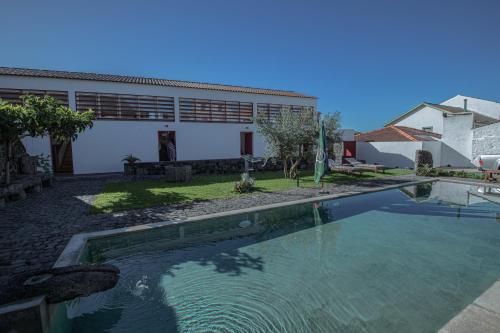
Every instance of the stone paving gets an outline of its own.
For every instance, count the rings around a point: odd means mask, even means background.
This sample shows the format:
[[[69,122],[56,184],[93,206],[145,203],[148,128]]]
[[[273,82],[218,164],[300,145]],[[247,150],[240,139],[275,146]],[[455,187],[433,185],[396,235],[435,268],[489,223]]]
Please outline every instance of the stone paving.
[[[112,214],[90,214],[89,209],[94,196],[99,193],[105,183],[111,181],[121,181],[120,176],[111,176],[104,177],[78,177],[56,181],[52,187],[44,188],[43,192],[30,195],[27,199],[8,203],[0,209],[0,294],[8,289],[8,280],[22,273],[51,268],[71,237],[78,233],[103,230],[174,219],[178,219],[212,213],[319,196],[317,189],[298,188],[282,192],[249,194],[225,200],[215,200],[126,211]],[[357,181],[351,184],[325,186],[330,194],[356,191],[360,192],[370,188],[388,186],[414,180],[414,175],[391,177]]]

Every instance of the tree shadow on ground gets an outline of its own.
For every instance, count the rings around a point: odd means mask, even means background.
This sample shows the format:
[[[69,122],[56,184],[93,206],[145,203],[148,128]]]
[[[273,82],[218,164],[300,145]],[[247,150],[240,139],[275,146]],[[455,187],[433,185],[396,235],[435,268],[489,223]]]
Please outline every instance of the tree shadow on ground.
[[[111,189],[107,190],[105,189],[100,193],[111,196],[105,203],[97,203],[97,205],[92,205],[90,211],[92,213],[108,213],[140,208],[146,208],[155,206],[179,204],[203,200],[190,197],[184,194],[172,191],[173,192],[152,192],[146,188],[136,187],[134,189],[118,191]]]

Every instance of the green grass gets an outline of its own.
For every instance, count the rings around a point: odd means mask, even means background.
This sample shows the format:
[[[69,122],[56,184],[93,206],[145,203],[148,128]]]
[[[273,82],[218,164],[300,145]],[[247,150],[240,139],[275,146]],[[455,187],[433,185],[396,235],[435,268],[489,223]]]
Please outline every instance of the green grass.
[[[91,211],[95,213],[109,213],[124,210],[150,207],[155,206],[185,203],[207,200],[228,198],[244,194],[238,194],[233,191],[234,183],[239,179],[239,175],[232,174],[230,175],[204,176],[196,176],[188,183],[168,183],[158,179],[110,183],[106,184],[103,190],[95,199]],[[282,172],[259,172],[251,174],[255,179],[255,192],[275,192],[295,188],[297,184],[296,180],[284,179]],[[337,173],[328,175],[324,178],[325,183],[345,183],[363,179],[400,175],[414,173],[410,170],[392,169],[382,173],[365,172],[361,175],[346,175]],[[300,187],[311,188],[321,187],[313,182],[313,172],[303,172],[300,177]]]

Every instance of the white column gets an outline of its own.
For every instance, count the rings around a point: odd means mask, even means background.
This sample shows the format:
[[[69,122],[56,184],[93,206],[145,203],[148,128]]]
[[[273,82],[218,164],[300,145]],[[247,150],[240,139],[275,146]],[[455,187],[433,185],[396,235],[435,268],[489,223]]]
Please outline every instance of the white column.
[[[174,109],[175,119],[175,123],[179,123],[180,121],[179,101],[179,97],[177,96],[175,97],[174,98]]]
[[[71,109],[75,111],[76,111],[76,100],[75,91],[73,90],[68,90],[68,104]]]

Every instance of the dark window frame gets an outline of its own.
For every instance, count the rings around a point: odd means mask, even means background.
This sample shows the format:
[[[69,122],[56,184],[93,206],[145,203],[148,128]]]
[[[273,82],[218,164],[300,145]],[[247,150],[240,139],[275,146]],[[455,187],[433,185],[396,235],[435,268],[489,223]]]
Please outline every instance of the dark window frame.
[[[179,117],[181,122],[194,122],[217,123],[238,123],[249,124],[253,123],[253,102],[230,101],[192,98],[179,97]]]
[[[95,113],[96,119],[105,120],[139,120],[175,122],[175,97],[129,94],[108,93],[75,91],[76,110],[80,112],[92,109]]]

